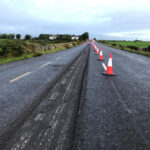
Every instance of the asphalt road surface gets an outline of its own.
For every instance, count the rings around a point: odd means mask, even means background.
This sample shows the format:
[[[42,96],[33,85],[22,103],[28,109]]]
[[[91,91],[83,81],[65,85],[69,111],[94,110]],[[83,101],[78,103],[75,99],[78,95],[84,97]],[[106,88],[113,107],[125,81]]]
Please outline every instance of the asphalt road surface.
[[[31,150],[62,149],[71,149],[71,142],[72,136],[74,132],[74,126],[76,118],[78,111],[80,100],[80,96],[82,89],[82,85],[84,77],[86,65],[87,63],[89,51],[89,46],[87,46],[81,54],[64,75],[61,76],[61,77],[52,89],[42,101],[40,104],[28,118],[12,136],[8,138],[7,142],[5,147],[2,147],[2,149],[15,150],[21,150],[19,149],[27,150]]]
[[[18,125],[22,123],[26,118],[32,112],[33,108],[37,106],[46,94],[53,86],[60,76],[78,56],[84,49],[87,44],[82,44],[82,45],[66,50],[48,55],[44,55],[40,57],[24,60],[10,63],[0,66],[0,143],[5,142],[5,139],[8,138],[9,134],[18,127]]]
[[[85,91],[85,98],[83,99],[82,106],[80,110],[74,143],[73,150],[80,150],[150,150],[150,58],[121,50],[114,49],[97,43],[96,44],[98,47],[103,49],[104,61],[105,65],[107,65],[110,52],[112,53],[113,65],[113,69],[117,76],[110,77],[102,75],[102,72],[104,72],[104,68],[101,62],[97,60],[97,56],[94,51],[92,47],[91,47],[89,59],[87,83]]]
[[[91,45],[85,44],[79,46],[68,50],[49,55],[45,55],[40,57],[7,64],[0,67],[0,114],[1,120],[0,124],[1,146],[1,150],[35,150],[44,150],[48,149],[61,150],[150,150],[150,58],[125,51],[115,49],[96,43],[98,47],[103,49],[104,61],[100,62]],[[107,65],[110,52],[112,53],[113,65],[113,70],[117,76],[110,77],[102,75],[104,71],[104,64]]]

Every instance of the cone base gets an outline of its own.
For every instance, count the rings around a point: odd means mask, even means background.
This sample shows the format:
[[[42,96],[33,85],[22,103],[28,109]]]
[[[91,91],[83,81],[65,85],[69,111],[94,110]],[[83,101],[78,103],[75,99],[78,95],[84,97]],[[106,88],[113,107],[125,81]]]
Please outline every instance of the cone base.
[[[101,60],[99,59],[96,60],[103,61],[105,60],[103,59]]]
[[[116,74],[106,74],[105,72],[101,73],[106,76],[116,76]]]

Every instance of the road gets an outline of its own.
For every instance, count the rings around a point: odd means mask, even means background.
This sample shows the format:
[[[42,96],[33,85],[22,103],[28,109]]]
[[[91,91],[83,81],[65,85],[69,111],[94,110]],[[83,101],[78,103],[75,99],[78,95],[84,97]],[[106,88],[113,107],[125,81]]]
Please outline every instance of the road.
[[[39,150],[53,149],[56,150],[150,150],[150,79],[150,60],[148,57],[139,55],[121,50],[116,49],[96,43],[98,47],[103,49],[104,61],[100,62],[91,45],[86,43],[72,49],[49,55],[45,55],[40,57],[8,64],[0,67],[0,83],[1,92],[0,95],[1,104],[0,115],[1,119],[0,128],[1,133],[8,130],[1,138],[1,150],[32,150],[34,149]],[[104,69],[103,63],[107,65],[110,52],[112,53],[113,67],[116,76],[109,77],[103,75]],[[12,128],[12,131],[7,129]]]
[[[3,143],[8,136],[12,132],[25,120],[27,116],[32,113],[33,108],[36,107],[47,93],[53,86],[64,72],[85,48],[86,44],[81,45],[70,49],[47,55],[43,55],[43,56],[25,60],[10,63],[0,66],[0,119],[1,117],[0,126],[0,143]]]
[[[103,49],[104,59],[104,63],[107,65],[110,52],[112,53],[113,65],[114,72],[117,76],[110,77],[102,75],[102,72],[104,72],[104,68],[101,62],[97,60],[97,56],[94,51],[92,47],[91,48],[89,59],[87,83],[85,91],[85,97],[83,100],[79,115],[73,149],[77,150],[146,150],[150,149],[150,83],[150,59],[147,57],[124,51],[115,49],[96,43],[98,47]]]

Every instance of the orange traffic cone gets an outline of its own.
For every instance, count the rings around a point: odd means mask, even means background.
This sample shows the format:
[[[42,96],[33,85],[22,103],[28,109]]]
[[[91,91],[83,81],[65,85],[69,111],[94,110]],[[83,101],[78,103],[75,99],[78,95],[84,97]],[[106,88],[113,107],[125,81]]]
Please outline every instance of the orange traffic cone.
[[[106,71],[103,73],[104,75],[113,76],[115,75],[113,71],[112,64],[112,54],[110,52],[110,54],[107,67]]]
[[[99,54],[99,50],[96,46],[96,54],[98,55]]]
[[[99,54],[98,60],[103,61],[103,53],[101,48],[100,52],[100,56]]]
[[[95,45],[94,44],[94,48],[96,55],[97,53],[97,49]]]
[[[95,47],[96,46],[92,43],[93,48],[96,53]]]
[[[94,49],[96,53],[96,48],[94,44]]]

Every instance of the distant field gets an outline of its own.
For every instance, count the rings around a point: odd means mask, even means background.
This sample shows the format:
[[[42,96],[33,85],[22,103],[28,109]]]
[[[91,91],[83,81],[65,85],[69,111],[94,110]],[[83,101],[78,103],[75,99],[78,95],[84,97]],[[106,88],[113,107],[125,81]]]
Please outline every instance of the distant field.
[[[139,54],[143,55],[148,56],[150,57],[150,41],[137,41],[139,40],[133,41],[114,41],[102,40],[104,41],[99,41],[99,42],[108,46],[123,50]]]
[[[107,41],[107,43],[113,44],[114,43],[118,45],[127,46],[135,46],[139,48],[143,48],[149,46],[150,45],[150,41],[135,41],[137,42],[131,41]]]

